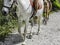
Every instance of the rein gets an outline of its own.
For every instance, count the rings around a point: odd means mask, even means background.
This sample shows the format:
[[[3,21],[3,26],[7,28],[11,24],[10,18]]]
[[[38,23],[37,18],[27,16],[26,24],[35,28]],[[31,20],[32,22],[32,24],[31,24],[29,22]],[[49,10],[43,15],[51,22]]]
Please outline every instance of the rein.
[[[10,9],[10,7],[4,6],[3,7]]]

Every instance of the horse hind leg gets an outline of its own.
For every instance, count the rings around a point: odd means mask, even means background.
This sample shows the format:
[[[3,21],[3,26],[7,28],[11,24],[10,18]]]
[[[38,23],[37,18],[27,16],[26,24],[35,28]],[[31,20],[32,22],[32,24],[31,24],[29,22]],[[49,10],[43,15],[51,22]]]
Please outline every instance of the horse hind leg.
[[[30,32],[28,36],[28,39],[31,39],[33,34],[32,33],[32,29],[34,24],[33,23],[33,18],[32,18],[28,21],[30,21],[30,25],[31,27]]]
[[[34,26],[31,26],[31,28],[30,32],[28,36],[28,39],[31,39],[33,34],[32,33],[32,27]]]
[[[33,23],[34,25],[32,26],[38,26],[38,30],[37,33],[33,33],[37,35],[38,35],[40,30],[40,16],[38,17],[39,16],[34,16],[33,19]]]
[[[38,27],[37,36],[39,34],[40,28],[40,19],[41,19],[39,15],[38,20]]]
[[[46,11],[43,15],[44,20],[43,18],[43,24],[46,25],[48,20],[48,15]]]
[[[40,16],[38,17],[39,16],[34,16],[33,19],[33,24],[35,24],[31,27],[36,26],[38,26],[38,30],[37,33],[33,33],[37,35],[38,35],[40,30]]]
[[[49,19],[49,10],[47,10],[47,22]]]

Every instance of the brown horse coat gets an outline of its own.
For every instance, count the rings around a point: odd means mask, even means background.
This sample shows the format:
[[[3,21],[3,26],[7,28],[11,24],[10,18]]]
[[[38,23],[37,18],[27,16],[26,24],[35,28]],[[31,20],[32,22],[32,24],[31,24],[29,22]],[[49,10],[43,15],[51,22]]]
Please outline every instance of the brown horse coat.
[[[30,0],[30,3],[32,7],[36,10],[43,8],[42,7],[41,3],[37,2],[40,0]]]

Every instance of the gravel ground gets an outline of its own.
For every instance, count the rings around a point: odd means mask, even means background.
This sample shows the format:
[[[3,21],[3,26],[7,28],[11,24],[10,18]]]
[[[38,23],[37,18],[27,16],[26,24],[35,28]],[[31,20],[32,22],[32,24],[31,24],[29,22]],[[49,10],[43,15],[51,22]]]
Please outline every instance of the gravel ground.
[[[50,15],[50,18],[47,25],[41,25],[41,27],[40,34],[38,35],[33,35],[32,39],[26,39],[26,45],[60,45],[60,10],[59,12],[55,12]],[[9,35],[6,39],[5,37],[5,41],[3,42],[0,41],[0,45],[21,45],[22,40],[23,41],[21,36],[20,36],[17,34],[11,34],[13,35]],[[16,30],[15,32],[17,33]]]

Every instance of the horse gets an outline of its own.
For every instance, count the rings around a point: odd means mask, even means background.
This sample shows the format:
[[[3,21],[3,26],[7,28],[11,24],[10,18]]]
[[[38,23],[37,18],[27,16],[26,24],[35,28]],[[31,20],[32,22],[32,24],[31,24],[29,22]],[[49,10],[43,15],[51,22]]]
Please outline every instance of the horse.
[[[8,15],[11,9],[12,4],[13,5],[16,5],[17,6],[16,13],[18,17],[18,31],[21,36],[22,36],[24,41],[23,41],[22,45],[25,45],[25,41],[27,32],[27,28],[29,23],[30,18],[32,15],[31,11],[32,13],[32,7],[30,1],[31,0],[4,0],[4,2],[2,10],[3,15],[6,15],[4,16]],[[44,8],[43,1],[44,0],[40,0],[37,2],[40,2],[38,3],[42,5],[42,8],[38,10],[37,11],[36,15],[33,17],[37,16],[38,18],[38,30],[37,34],[39,32],[40,28],[40,17],[42,17],[43,11],[43,6]],[[24,33],[22,34],[21,32],[22,22],[25,21]],[[17,3],[12,3],[15,1]]]

